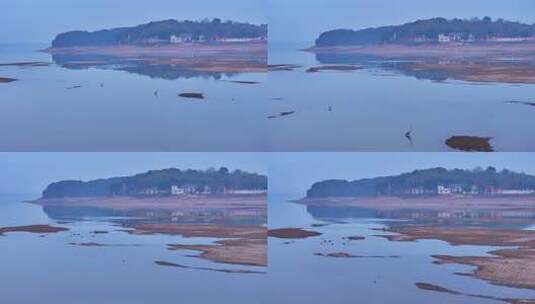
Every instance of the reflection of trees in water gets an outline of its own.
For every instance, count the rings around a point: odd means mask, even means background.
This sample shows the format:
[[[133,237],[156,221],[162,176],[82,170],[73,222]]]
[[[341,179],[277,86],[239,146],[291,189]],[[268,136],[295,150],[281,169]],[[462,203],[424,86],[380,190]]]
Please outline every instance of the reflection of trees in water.
[[[351,207],[336,207],[314,206],[307,206],[307,212],[314,218],[318,220],[330,222],[340,222],[346,219],[371,219],[398,220],[409,221],[419,224],[428,224],[450,226],[486,226],[488,227],[499,226],[503,228],[523,228],[535,224],[535,210],[527,211],[501,210],[439,210],[417,209],[378,210],[373,208]],[[406,225],[406,222],[390,222],[388,226]]]
[[[124,223],[202,223],[225,224],[256,225],[264,225],[267,221],[265,214],[247,215],[243,215],[232,210],[224,209],[189,210],[179,209],[174,210],[170,209],[120,209],[89,207],[44,206],[43,210],[50,219],[57,220],[81,221],[87,219],[95,219],[117,218],[112,221]]]
[[[123,71],[130,73],[146,76],[153,78],[172,80],[198,78],[219,80],[225,77],[231,77],[240,73],[228,73],[204,71],[196,71],[177,64],[161,64],[149,63],[136,59],[120,58],[104,55],[82,54],[69,55],[63,54],[53,54],[52,59],[56,64],[69,69],[79,70],[84,69],[94,68]]]
[[[345,64],[360,65],[366,68],[377,68],[385,71],[397,73],[419,79],[423,79],[435,81],[445,81],[449,79],[463,79],[463,77],[478,72],[468,68],[472,66],[476,66],[480,69],[485,68],[499,67],[513,71],[519,69],[527,68],[535,70],[535,58],[527,57],[517,61],[498,58],[466,58],[430,57],[420,58],[402,57],[398,58],[379,56],[366,54],[316,53],[316,60],[322,64]],[[463,66],[463,69],[453,68],[451,66]]]

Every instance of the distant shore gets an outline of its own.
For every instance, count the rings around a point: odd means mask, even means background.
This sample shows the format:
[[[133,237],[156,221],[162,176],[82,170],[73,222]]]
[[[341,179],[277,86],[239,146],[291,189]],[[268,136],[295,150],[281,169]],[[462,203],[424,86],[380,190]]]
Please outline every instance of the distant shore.
[[[406,197],[385,196],[381,197],[338,197],[316,198],[305,198],[294,202],[309,206],[344,207],[356,207],[369,208],[379,210],[415,209],[430,210],[441,210],[464,209],[478,210],[491,208],[495,210],[503,210],[520,208],[525,209],[531,209],[535,210],[535,196],[453,196]]]
[[[535,42],[524,42],[522,43],[458,43],[436,44],[404,44],[356,45],[324,46],[313,46],[302,50],[304,51],[318,53],[336,53],[376,55],[388,57],[433,57],[437,56],[460,57],[464,58],[471,57],[478,57],[490,55],[505,55],[513,53],[518,54],[523,54],[532,56],[535,51]]]
[[[83,197],[61,198],[41,198],[29,202],[31,203],[43,206],[74,207],[87,207],[108,208],[118,210],[149,209],[159,210],[174,209],[212,209],[243,210],[244,213],[248,212],[252,212],[256,214],[260,212],[266,212],[267,206],[267,197],[264,193],[257,195],[228,195],[184,196],[141,197],[118,196],[114,197]]]
[[[444,75],[448,78],[469,82],[527,84],[535,84],[535,68],[531,65],[535,60],[535,43],[530,42],[522,43],[482,43],[464,44],[460,43],[442,44],[419,44],[413,45],[391,44],[352,46],[312,47],[303,50],[319,55],[324,54],[357,55],[373,56],[389,60],[396,60],[407,61],[403,67],[407,72],[417,75],[435,74]]]
[[[246,43],[221,43],[217,44],[199,43],[194,43],[171,45],[139,46],[135,45],[126,45],[90,47],[49,48],[41,51],[54,55],[72,56],[73,61],[63,64],[67,67],[71,66],[76,67],[106,65],[106,57],[117,59],[136,60],[141,63],[154,64],[166,64],[179,65],[192,70],[208,72],[267,72],[267,42],[248,42]],[[84,55],[91,55],[102,56],[103,60],[83,60]],[[81,59],[76,59],[78,55]]]

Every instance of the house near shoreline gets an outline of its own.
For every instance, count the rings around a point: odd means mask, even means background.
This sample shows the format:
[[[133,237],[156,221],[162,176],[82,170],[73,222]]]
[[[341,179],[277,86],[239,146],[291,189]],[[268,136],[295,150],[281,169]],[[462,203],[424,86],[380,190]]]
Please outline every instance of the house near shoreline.
[[[173,44],[188,43],[194,42],[193,41],[193,36],[190,34],[181,34],[177,36],[175,35],[171,35],[170,38],[169,42]]]

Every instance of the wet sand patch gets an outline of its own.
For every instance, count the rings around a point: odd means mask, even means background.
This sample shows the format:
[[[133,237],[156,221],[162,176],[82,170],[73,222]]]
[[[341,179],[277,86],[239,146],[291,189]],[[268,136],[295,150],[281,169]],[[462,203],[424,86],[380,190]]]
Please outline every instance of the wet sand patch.
[[[99,230],[97,230],[95,231],[90,232],[93,234],[108,234],[109,232],[110,231]]]
[[[505,302],[513,304],[531,304],[535,303],[535,299],[521,299],[503,298],[491,296],[477,294],[465,293],[448,289],[438,285],[422,282],[418,282],[414,285],[419,289],[429,291],[444,293],[454,295],[464,296],[469,297],[476,298],[493,300]]]
[[[179,97],[195,99],[203,99],[205,98],[203,93],[181,93],[177,95],[179,96]]]
[[[223,238],[211,244],[206,245],[174,244],[168,244],[168,250],[190,250],[202,252],[197,257],[220,263],[261,266],[267,266],[267,231],[266,227],[256,226],[221,225],[211,224],[138,224],[127,227],[134,229],[124,231],[130,234],[139,235],[165,234],[174,235],[180,235],[184,237],[198,237]]]
[[[201,253],[198,257],[218,263],[233,264],[252,266],[267,266],[267,239],[232,239],[230,240],[221,240],[217,241],[212,245],[200,245],[178,244],[168,244],[168,250],[185,250],[200,251]]]
[[[296,111],[287,111],[283,112],[278,113],[280,114],[275,115],[271,115],[266,118],[271,119],[287,116],[292,115],[296,113]]]
[[[458,295],[462,294],[459,292],[453,291],[443,287],[436,285],[428,283],[422,282],[418,282],[414,285],[418,288],[423,290],[439,292],[457,295]]]
[[[519,104],[531,106],[535,106],[535,102],[528,102],[522,101],[518,101],[512,100],[514,101],[507,101],[504,103],[515,104]]]
[[[229,82],[239,84],[260,84],[260,82],[254,81],[243,81],[235,80],[231,80],[227,82]]]
[[[362,69],[362,67],[354,65],[325,65],[323,66],[311,67],[306,70],[307,73],[314,73],[324,71],[355,71],[361,69]]]
[[[131,229],[124,231],[130,234],[139,235],[165,234],[174,235],[181,235],[185,237],[203,237],[226,238],[267,238],[267,229],[263,227],[257,226],[220,225],[214,224],[133,224],[126,227]]]
[[[334,258],[380,258],[378,259],[387,258],[398,258],[401,256],[393,255],[384,255],[386,256],[378,255],[354,255],[349,253],[343,252],[334,252],[332,253],[315,253],[314,255],[318,256]]]
[[[268,230],[268,236],[271,237],[279,238],[284,239],[303,239],[318,236],[323,234],[315,231],[310,231],[298,228],[282,228],[280,229],[274,229]]]
[[[39,234],[48,233],[55,233],[59,232],[68,231],[69,229],[62,227],[56,227],[48,225],[30,225],[26,226],[6,227],[0,228],[0,236],[4,235],[5,233],[20,232],[35,233]]]
[[[67,244],[70,244],[68,245],[83,247],[140,247],[143,245],[137,244],[105,244],[94,242],[88,242],[78,243],[72,242]]]
[[[155,261],[155,264],[162,266],[180,268],[187,269],[202,270],[220,272],[226,273],[247,274],[265,274],[265,272],[258,271],[242,270],[221,269],[204,267],[195,267],[179,264],[169,262],[165,261]]]
[[[0,63],[0,67],[12,66],[27,67],[35,67],[48,66],[51,64],[47,62],[15,62],[13,63]]]
[[[291,64],[271,64],[273,65],[268,65],[268,71],[292,71],[298,68],[299,68],[303,67],[301,65]]]
[[[494,61],[486,63],[461,62],[439,63],[431,63],[421,62],[408,64],[407,68],[412,71],[430,71],[428,72],[438,71],[446,73],[453,79],[470,82],[526,84],[535,84],[535,68],[528,65],[508,64],[500,64]]]
[[[491,137],[466,136],[452,136],[445,141],[445,144],[449,147],[453,149],[458,150],[469,152],[493,152],[494,150],[490,143]]]
[[[387,230],[398,234],[382,236],[392,241],[414,241],[424,239],[436,239],[448,242],[453,245],[477,245],[486,246],[517,247],[510,249],[501,249],[490,252],[494,256],[462,256],[458,257],[439,255],[433,256],[441,263],[451,263],[475,266],[473,274],[476,278],[482,279],[498,285],[521,288],[535,289],[535,231],[523,230],[514,230],[475,228],[418,227],[400,227]]]
[[[18,80],[16,79],[4,77],[0,77],[0,83],[8,83],[13,82]]]
[[[105,247],[106,245],[94,242],[78,243],[72,243],[74,242],[68,244],[70,245],[84,247]]]

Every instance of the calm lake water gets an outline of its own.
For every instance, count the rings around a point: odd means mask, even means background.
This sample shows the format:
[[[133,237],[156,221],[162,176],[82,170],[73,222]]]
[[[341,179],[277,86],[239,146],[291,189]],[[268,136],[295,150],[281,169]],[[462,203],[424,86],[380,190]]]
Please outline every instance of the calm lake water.
[[[79,69],[62,67],[61,59],[55,58],[58,64],[48,54],[36,52],[48,45],[0,45],[0,63],[39,61],[53,63],[48,66],[34,67],[0,66],[0,77],[16,78],[20,81],[0,85],[0,150],[5,151],[260,151],[267,150],[265,136],[269,96],[266,91],[266,73],[227,74],[185,71],[173,66],[125,66],[111,62],[104,68],[93,68]],[[176,95],[185,92],[204,92],[205,100],[199,100],[180,98]],[[257,84],[246,84],[232,83],[227,80],[260,82]]]
[[[265,267],[244,266],[215,263],[190,256],[199,253],[190,251],[168,251],[166,244],[173,243],[196,244],[208,244],[216,240],[209,238],[184,238],[180,236],[158,235],[131,235],[117,230],[121,229],[112,218],[89,216],[70,223],[59,222],[51,218],[43,211],[42,207],[21,202],[36,196],[0,196],[0,227],[39,224],[47,224],[69,228],[69,231],[44,236],[28,233],[10,233],[0,238],[0,274],[2,302],[26,304],[47,303],[67,304],[76,303],[190,303],[263,303],[258,296],[264,293],[266,274],[236,274],[158,266],[153,261],[161,260],[194,267],[202,267],[222,269],[266,271]],[[113,246],[109,247],[81,247],[68,244],[72,242],[96,242]],[[95,234],[91,232],[97,230],[107,230],[109,234]]]
[[[444,141],[452,136],[466,135],[494,138],[490,141],[496,151],[535,151],[535,141],[530,140],[535,126],[535,107],[523,104],[510,104],[505,101],[535,102],[535,85],[463,82],[450,79],[438,81],[443,75],[417,75],[404,69],[403,63],[361,57],[317,55],[298,51],[311,43],[286,45],[274,44],[269,47],[269,64],[298,64],[304,67],[290,71],[274,71],[267,73],[224,74],[186,71],[172,66],[125,66],[111,61],[105,68],[64,68],[64,59],[37,52],[47,45],[0,45],[0,62],[42,61],[53,63],[49,66],[34,67],[0,66],[0,77],[16,78],[20,81],[0,85],[0,149],[4,151],[272,151],[449,151]],[[335,63],[364,64],[365,69],[349,72],[338,71],[304,72],[308,67]],[[180,98],[176,95],[184,92],[203,92],[207,99],[200,101]],[[261,82],[257,84],[232,83],[228,80]],[[404,135],[412,129],[412,144]],[[283,112],[295,112],[289,115],[281,116]]]
[[[350,303],[355,301],[369,303],[503,303],[498,301],[420,290],[415,287],[414,282],[426,282],[462,292],[504,298],[535,298],[535,291],[531,290],[494,286],[484,281],[469,277],[454,275],[455,272],[470,272],[472,267],[457,265],[435,265],[431,256],[435,254],[485,256],[492,247],[482,246],[451,246],[442,241],[392,242],[376,235],[382,233],[371,229],[382,228],[396,219],[369,217],[369,213],[323,209],[313,211],[304,206],[287,202],[297,196],[272,194],[269,198],[269,228],[296,227],[319,231],[321,236],[307,239],[291,241],[269,238],[269,268],[220,264],[188,256],[196,252],[166,250],[166,243],[208,244],[216,240],[211,238],[187,238],[165,235],[132,235],[119,231],[118,218],[90,213],[83,217],[76,213],[70,217],[78,219],[65,223],[66,213],[46,212],[39,206],[22,202],[36,196],[0,196],[0,227],[40,224],[68,227],[69,231],[44,236],[28,233],[10,233],[0,238],[0,259],[2,265],[0,293],[3,299],[22,304],[41,303],[43,298],[52,303],[98,303],[104,300],[115,303],[179,302],[189,303]],[[157,259],[194,267],[267,271],[267,274],[234,274],[158,266],[154,264]],[[384,257],[369,257],[348,259],[321,257],[315,253],[345,252],[355,255]],[[107,247],[81,247],[68,244],[72,242],[95,242],[113,246]],[[350,236],[364,236],[366,240],[350,241],[343,239]],[[107,230],[109,234],[93,234],[94,230]],[[322,227],[312,227],[313,224],[328,224]]]
[[[377,228],[384,228],[387,222],[398,219],[373,218],[363,212],[359,215],[355,212],[325,209],[319,212],[309,212],[306,206],[287,202],[300,196],[290,195],[272,195],[269,199],[269,228],[297,227],[322,232],[321,236],[288,242],[282,239],[269,238],[269,288],[278,291],[269,297],[272,303],[436,303],[504,303],[497,301],[421,290],[414,286],[415,282],[426,282],[464,293],[510,298],[535,298],[535,291],[495,286],[481,280],[464,276],[454,275],[455,272],[470,272],[472,267],[457,265],[435,265],[430,255],[441,254],[457,256],[473,255],[485,256],[492,247],[480,246],[451,246],[445,242],[434,240],[428,240],[413,242],[392,242],[374,235],[383,233],[370,229]],[[332,253],[345,252],[355,255],[372,256],[399,256],[399,258],[334,258],[315,256],[315,253]],[[364,236],[366,240],[350,241],[342,239],[351,236]],[[329,224],[323,227],[311,227],[312,224]],[[324,241],[331,240],[333,244]]]
[[[273,97],[283,99],[271,101],[272,112],[297,111],[293,115],[271,120],[269,126],[269,149],[274,150],[299,151],[449,151],[444,141],[452,136],[468,135],[494,138],[491,143],[496,151],[535,151],[535,141],[531,140],[535,126],[535,106],[504,103],[510,101],[535,102],[535,85],[489,83],[485,84],[452,80],[436,81],[445,75],[415,75],[404,68],[404,63],[359,56],[316,55],[298,50],[312,46],[313,42],[298,44],[271,44],[269,50],[269,64],[295,64],[303,66],[292,71],[273,71],[269,73],[269,88]],[[324,71],[316,73],[305,73],[306,69],[321,64],[353,64],[364,65],[364,69],[350,72],[338,71]],[[412,144],[403,135],[412,129]]]

